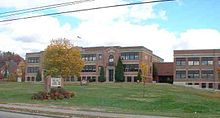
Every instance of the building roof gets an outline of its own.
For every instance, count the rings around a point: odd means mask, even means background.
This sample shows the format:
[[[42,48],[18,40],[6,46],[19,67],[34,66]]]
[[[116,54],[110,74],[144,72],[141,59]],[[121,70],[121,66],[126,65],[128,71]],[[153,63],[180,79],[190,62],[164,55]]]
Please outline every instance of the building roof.
[[[199,53],[220,53],[220,49],[196,49],[194,50],[174,50],[174,54],[186,54]]]
[[[135,49],[133,48],[138,49],[144,49],[150,52],[153,52],[147,48],[143,46],[129,46],[125,47],[117,46],[98,46],[96,47],[79,47],[82,49],[102,49],[100,50],[104,49],[111,48],[126,49]]]
[[[173,76],[173,62],[161,62],[163,63],[157,62],[159,63],[154,63],[154,65],[156,69],[156,71],[158,76]]]

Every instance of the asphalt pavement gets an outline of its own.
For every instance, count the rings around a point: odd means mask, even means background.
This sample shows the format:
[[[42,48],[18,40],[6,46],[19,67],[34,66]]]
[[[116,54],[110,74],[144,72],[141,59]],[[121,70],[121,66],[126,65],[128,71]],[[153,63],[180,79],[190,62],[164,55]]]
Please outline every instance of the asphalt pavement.
[[[10,112],[0,111],[0,118],[52,118],[50,117],[43,116],[28,114],[20,113]]]
[[[89,117],[96,118],[171,118],[169,117],[159,116],[141,115],[132,114],[118,113],[109,112],[97,110],[87,110],[78,108],[68,107],[49,106],[44,105],[30,104],[0,104],[0,110],[5,110],[1,112],[0,113],[0,118],[40,118],[59,117],[77,118],[75,117],[91,118]],[[23,114],[17,113],[17,115],[16,115],[13,113],[7,112],[7,113],[4,111],[18,112],[25,113]],[[12,116],[10,117],[5,117],[7,116]],[[19,116],[22,115],[24,116]],[[20,117],[15,117],[18,116]]]

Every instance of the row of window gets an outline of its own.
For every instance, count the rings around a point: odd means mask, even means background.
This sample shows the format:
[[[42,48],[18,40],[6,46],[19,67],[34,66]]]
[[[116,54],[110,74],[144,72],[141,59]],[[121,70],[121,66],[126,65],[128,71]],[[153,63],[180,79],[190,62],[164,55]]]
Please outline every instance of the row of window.
[[[213,65],[213,57],[202,57],[201,60],[201,65]],[[200,65],[200,58],[196,57],[192,57],[194,58],[188,58],[188,65],[192,66],[195,65]],[[176,65],[179,66],[185,66],[187,63],[186,58],[176,58]]]
[[[124,60],[139,60],[139,53],[137,52],[123,52],[125,53],[121,53],[121,59]],[[84,61],[96,61],[97,59],[96,58],[96,54],[82,54],[81,57]],[[102,59],[102,54],[98,54],[98,59]],[[111,58],[110,56],[109,59]]]
[[[27,69],[27,73],[38,73],[39,69],[39,67],[28,67]]]
[[[178,70],[180,71],[176,71],[176,78],[180,79],[185,78],[200,78],[200,74],[201,76],[201,78],[206,79],[206,78],[211,79],[215,78],[214,77],[214,73],[213,70],[201,70],[201,72],[198,70],[188,70],[188,75],[186,75],[186,71],[184,70]]]
[[[96,61],[96,54],[82,54],[81,56],[82,60],[87,61]]]
[[[125,53],[121,53],[121,59],[124,60],[139,60],[139,53],[137,52],[123,52]]]
[[[29,62],[27,63],[39,63],[40,62],[40,58],[38,57],[28,57],[27,61]]]
[[[139,64],[126,64],[122,65],[124,66],[124,72],[138,72],[139,68]],[[96,65],[85,65],[82,71],[83,72],[96,72]],[[102,67],[99,67],[99,71],[101,68]]]
[[[139,68],[139,64],[126,64],[122,65],[124,66],[124,72],[138,72]]]
[[[96,72],[96,65],[85,65],[82,71],[83,72]]]
[[[201,89],[202,88],[208,88],[206,87],[210,88],[213,88],[214,84],[215,83],[201,83]],[[187,83],[187,85],[200,85],[199,83]]]

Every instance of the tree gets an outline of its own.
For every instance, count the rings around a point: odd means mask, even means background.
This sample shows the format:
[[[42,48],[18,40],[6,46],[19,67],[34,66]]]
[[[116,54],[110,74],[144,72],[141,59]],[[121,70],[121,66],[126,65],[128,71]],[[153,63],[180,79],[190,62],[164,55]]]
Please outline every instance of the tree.
[[[104,73],[104,68],[105,67],[101,66],[100,73],[99,79],[98,77],[99,82],[105,82],[106,80]]]
[[[119,57],[115,71],[115,81],[118,82],[124,82],[124,69],[123,64],[120,57]]]
[[[36,81],[38,81],[38,82],[42,80],[41,74],[40,71],[38,71],[36,77]]]
[[[23,60],[18,64],[18,68],[17,75],[22,78],[22,81],[25,81],[25,74],[26,64],[24,60]]]
[[[4,79],[8,78],[9,74],[8,66],[8,62],[5,63],[4,73],[4,77],[3,75]]]
[[[145,89],[146,83],[148,80],[149,79],[148,74],[148,65],[144,63],[141,63],[140,65],[142,74],[143,88],[143,98],[145,95]]]
[[[50,45],[45,49],[44,56],[44,69],[46,69],[46,75],[50,75],[53,77],[61,77],[63,78],[71,76],[77,76],[77,78],[80,74],[80,73],[84,66],[84,63],[81,57],[79,48],[74,46],[73,45],[68,39],[59,39],[55,40],[52,40]]]
[[[141,68],[138,72],[137,79],[140,83],[142,81],[141,72]]]
[[[10,73],[8,77],[8,81],[15,82],[16,82],[16,74],[14,73]]]
[[[154,82],[156,79],[156,83],[158,81],[157,78],[158,74],[157,69],[154,63],[153,66],[153,76]]]

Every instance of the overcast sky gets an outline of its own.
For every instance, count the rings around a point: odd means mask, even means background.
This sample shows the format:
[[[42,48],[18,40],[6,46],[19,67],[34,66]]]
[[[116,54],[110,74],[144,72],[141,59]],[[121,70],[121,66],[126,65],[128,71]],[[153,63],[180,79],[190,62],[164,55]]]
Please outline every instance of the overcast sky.
[[[208,49],[219,48],[220,44],[220,4],[219,0],[177,0],[174,2],[167,2],[161,3],[140,5],[106,9],[80,12],[76,13],[64,14],[57,16],[50,16],[39,18],[0,23],[0,51],[11,51],[19,54],[24,57],[25,53],[32,52],[41,51],[45,49],[49,43],[51,39],[62,38],[67,38],[73,41],[75,45],[87,47],[102,46],[144,46],[153,51],[153,53],[161,57],[167,61],[173,61],[173,50],[182,49]],[[40,12],[25,14],[23,16],[35,15],[61,11],[73,10],[87,8],[135,2],[142,0],[95,0],[93,1],[79,4]],[[34,0],[0,0],[0,11],[2,12],[27,8],[58,3],[60,3],[60,0],[48,0],[44,1]],[[62,2],[68,2],[72,0],[62,0]],[[0,20],[4,20],[5,18],[0,17]],[[14,18],[18,16],[13,16],[9,18]]]

